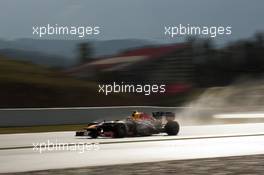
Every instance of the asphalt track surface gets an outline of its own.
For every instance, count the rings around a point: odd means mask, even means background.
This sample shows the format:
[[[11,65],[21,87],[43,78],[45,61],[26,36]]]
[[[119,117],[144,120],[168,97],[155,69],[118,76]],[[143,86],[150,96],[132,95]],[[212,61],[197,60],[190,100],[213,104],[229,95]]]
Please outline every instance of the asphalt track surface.
[[[123,164],[180,160],[223,157],[253,155],[264,154],[264,124],[245,124],[223,125],[193,126],[188,126],[182,127],[178,136],[174,136],[156,135],[149,137],[114,139],[103,138],[95,139],[90,139],[86,137],[74,137],[74,132],[31,133],[29,134],[7,134],[0,135],[0,173],[36,171],[40,170],[55,169],[73,168],[95,166],[118,165]],[[69,147],[65,147],[55,150],[51,145],[55,143],[55,144],[68,143]],[[50,150],[46,147],[35,147],[39,143],[50,144]],[[86,150],[82,149],[84,144],[86,144]],[[82,145],[80,148],[76,144]]]

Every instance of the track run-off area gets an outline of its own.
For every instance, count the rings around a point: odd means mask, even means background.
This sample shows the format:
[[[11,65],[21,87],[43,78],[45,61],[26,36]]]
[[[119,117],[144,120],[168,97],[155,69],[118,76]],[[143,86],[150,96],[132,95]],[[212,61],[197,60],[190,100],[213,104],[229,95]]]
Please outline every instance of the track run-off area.
[[[169,136],[161,134],[148,137],[137,137],[117,139],[105,138],[91,139],[87,137],[74,137],[75,131],[63,132],[30,133],[24,134],[0,134],[0,173],[34,171],[38,170],[55,169],[71,168],[93,166],[113,165],[133,163],[156,162],[174,160],[182,160],[219,157],[240,156],[247,155],[264,154],[264,124],[260,123],[253,124],[237,124],[215,125],[183,126],[181,127],[179,135],[175,136]]]

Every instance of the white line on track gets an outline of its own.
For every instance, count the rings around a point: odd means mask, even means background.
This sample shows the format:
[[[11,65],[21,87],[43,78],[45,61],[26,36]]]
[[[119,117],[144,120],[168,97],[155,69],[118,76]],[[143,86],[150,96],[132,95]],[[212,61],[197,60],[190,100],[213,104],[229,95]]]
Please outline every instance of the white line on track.
[[[217,114],[213,116],[214,118],[223,119],[259,119],[264,118],[264,113],[257,112],[259,113],[238,113],[222,114]]]

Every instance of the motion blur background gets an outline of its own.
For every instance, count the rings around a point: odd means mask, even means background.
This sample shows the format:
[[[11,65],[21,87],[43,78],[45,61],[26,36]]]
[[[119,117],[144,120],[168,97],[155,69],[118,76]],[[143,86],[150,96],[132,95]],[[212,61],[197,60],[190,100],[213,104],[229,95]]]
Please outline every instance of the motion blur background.
[[[63,1],[9,0],[11,1],[0,1],[0,108],[29,107],[106,106],[121,105],[196,106],[200,108],[214,108],[223,109],[227,107],[237,108],[241,110],[261,108],[264,103],[264,84],[263,80],[264,66],[263,34],[264,24],[262,20],[264,2],[255,0],[251,1],[235,0],[231,2],[225,1],[168,1],[147,0],[139,1],[117,0],[109,1],[105,0],[97,1]],[[38,38],[32,34],[32,26],[45,24],[71,25],[99,25],[101,31],[100,35],[82,39],[62,36]],[[202,26],[232,26],[232,35],[209,38],[197,36],[176,37],[172,39],[164,36],[164,25],[177,25],[181,23]],[[163,94],[146,96],[138,94],[119,94],[107,96],[98,93],[98,83],[111,83],[115,81],[133,84],[165,84],[167,92]]]
[[[244,156],[254,154],[263,154],[264,90],[264,33],[263,12],[264,0],[205,0],[201,1],[187,0],[80,0],[76,1],[68,0],[0,0],[0,7],[0,173],[26,171],[21,174],[88,174],[151,174],[200,174],[263,174],[263,155],[253,156]],[[87,127],[87,122],[122,119],[136,110],[150,114],[155,111],[170,111],[175,113],[181,129],[179,135],[167,137],[156,135],[148,137],[113,139],[100,138],[96,141],[93,139],[74,137],[75,131]],[[177,26],[180,24],[194,26],[232,26],[232,35],[219,35],[214,38],[203,36],[179,36],[172,38],[164,35],[164,26]],[[166,93],[149,95],[128,93],[105,95],[98,92],[98,84],[112,84],[113,82],[127,84],[166,84]],[[100,35],[90,35],[84,38],[65,35],[39,37],[33,34],[32,26],[100,26]],[[42,154],[32,151],[32,143],[56,143],[100,143],[100,151],[86,151],[83,155],[73,151],[56,150]],[[177,160],[177,161],[153,163],[152,161],[164,161],[166,160]],[[83,168],[70,169],[70,167],[95,166]],[[139,163],[135,164],[120,165],[120,163]],[[55,168],[65,168],[67,169],[51,170]],[[213,158],[218,156],[227,158]],[[119,164],[112,166],[102,165]]]

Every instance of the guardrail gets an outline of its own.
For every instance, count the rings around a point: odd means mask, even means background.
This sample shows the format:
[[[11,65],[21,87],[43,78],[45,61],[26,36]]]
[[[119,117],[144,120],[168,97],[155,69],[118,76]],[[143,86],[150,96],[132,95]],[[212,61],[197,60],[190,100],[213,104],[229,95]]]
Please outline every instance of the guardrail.
[[[130,115],[132,111],[143,111],[147,113],[151,113],[155,111],[169,111],[174,112],[185,108],[181,107],[168,107],[146,106],[118,106],[116,107],[79,107],[57,108],[24,108],[4,109],[0,109],[0,127],[11,126],[24,126],[45,125],[68,124],[78,124],[85,123],[98,120],[110,120],[121,119],[125,117]]]

